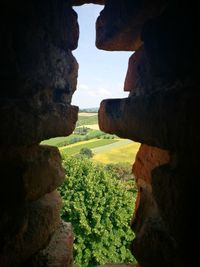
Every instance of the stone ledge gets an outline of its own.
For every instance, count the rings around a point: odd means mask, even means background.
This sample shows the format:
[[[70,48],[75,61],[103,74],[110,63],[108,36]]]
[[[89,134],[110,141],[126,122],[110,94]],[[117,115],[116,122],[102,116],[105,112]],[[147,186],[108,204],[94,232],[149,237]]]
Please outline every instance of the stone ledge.
[[[109,51],[136,51],[142,45],[141,34],[142,29],[145,21],[151,18],[159,15],[162,11],[163,6],[163,2],[155,0],[149,1],[147,0],[143,1],[142,5],[138,6],[137,2],[130,0],[125,1],[123,0],[119,0],[117,1],[106,1],[105,6],[103,10],[97,20],[96,25],[96,44],[97,48]]]
[[[71,223],[66,223],[62,221],[57,229],[54,233],[47,247],[35,255],[33,257],[28,263],[28,266],[31,267],[72,267],[73,265],[73,235]]]
[[[0,112],[0,123],[1,127],[0,136],[0,145],[12,145],[16,146],[31,145],[34,143],[38,143],[43,140],[53,137],[62,136],[66,136],[72,133],[74,129],[77,120],[78,112],[78,107],[69,105],[70,104],[56,103],[47,104],[44,106],[34,106],[28,101],[20,100],[18,101],[6,101],[1,105]]]

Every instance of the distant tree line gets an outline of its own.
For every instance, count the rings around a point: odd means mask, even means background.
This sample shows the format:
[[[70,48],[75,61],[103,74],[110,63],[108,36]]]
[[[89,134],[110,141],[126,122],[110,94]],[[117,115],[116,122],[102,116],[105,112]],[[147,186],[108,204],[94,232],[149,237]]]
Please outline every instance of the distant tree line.
[[[79,112],[94,113],[97,113],[99,108],[97,107],[93,107],[95,108],[87,108],[79,109]]]

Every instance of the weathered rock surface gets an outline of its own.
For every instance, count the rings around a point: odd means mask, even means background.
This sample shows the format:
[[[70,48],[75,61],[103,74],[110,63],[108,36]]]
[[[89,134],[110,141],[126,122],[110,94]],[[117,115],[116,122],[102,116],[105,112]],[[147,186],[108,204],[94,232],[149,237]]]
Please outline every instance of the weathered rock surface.
[[[197,24],[199,15],[196,10],[197,6],[192,6],[188,7],[187,3],[183,1],[181,8],[180,7],[178,1],[171,2],[169,1],[167,6],[162,15],[146,22],[141,35],[144,45],[145,52],[149,62],[152,74],[152,78],[157,80],[157,83],[163,86],[163,84],[167,85],[179,81],[186,84],[198,84],[199,68],[198,69],[199,52],[197,47],[199,43],[198,37],[199,31]],[[191,31],[193,28],[190,38],[185,38],[185,33]],[[191,51],[183,57],[184,51]],[[191,18],[189,22],[187,18]]]
[[[38,0],[19,3],[3,1],[1,5],[0,28],[1,33],[0,56],[1,60],[0,71],[1,88],[0,93],[0,123],[1,127],[0,140],[0,169],[1,173],[0,190],[0,267],[15,267],[20,266],[41,249],[45,248],[60,223],[60,197],[55,193],[50,193],[58,187],[64,178],[60,155],[56,148],[36,145],[41,141],[51,137],[69,135],[74,129],[77,118],[78,108],[71,105],[71,98],[76,89],[78,70],[78,64],[71,51],[77,47],[79,34],[79,29],[75,12],[68,1]],[[66,249],[67,243],[60,239],[55,242],[61,242]],[[60,254],[61,260],[64,256]]]
[[[142,144],[137,154],[135,162],[133,165],[133,172],[137,181],[137,182],[140,187],[140,180],[142,180],[141,183],[145,183],[151,185],[151,174],[152,170],[159,166],[166,164],[170,161],[170,156],[168,151],[167,150],[163,150],[156,147],[151,147],[147,145],[143,144]]]
[[[36,201],[29,204],[26,208],[26,213],[24,223],[19,232],[9,240],[4,245],[1,249],[0,260],[0,266],[19,266],[19,264],[27,259],[35,253],[40,249],[45,246],[49,239],[60,223],[60,219],[59,215],[61,203],[59,194],[55,192],[48,194]]]
[[[62,103],[58,103],[48,104],[40,106],[36,105],[34,106],[30,103],[22,100],[20,101],[7,101],[1,105],[0,112],[0,122],[2,126],[2,130],[0,134],[1,139],[0,144],[3,145],[14,145],[19,146],[30,145],[52,137],[69,135],[73,132],[77,119],[78,108],[76,106],[66,105]]]
[[[124,84],[124,91],[130,91],[130,95],[142,95],[150,93],[158,88],[153,86],[153,81],[149,62],[146,56],[146,54],[143,46],[142,45],[129,59],[128,68]]]
[[[188,245],[198,241],[200,235],[198,226],[200,221],[195,215],[196,205],[198,201],[199,175],[199,169],[198,165],[200,144],[200,126],[198,116],[200,112],[198,101],[199,97],[199,71],[198,64],[200,57],[198,49],[199,43],[197,36],[199,36],[197,6],[182,2],[181,7],[179,1],[167,1],[160,15],[145,21],[138,33],[139,37],[132,35],[133,39],[130,44],[136,44],[136,51],[129,60],[129,66],[125,80],[124,89],[131,92],[128,99],[110,99],[102,101],[99,113],[100,130],[143,143],[133,168],[139,188],[139,192],[136,204],[136,208],[132,224],[136,237],[133,243],[133,253],[142,267],[169,266],[199,266],[198,252],[195,246],[191,250]],[[114,24],[118,22],[117,17],[112,21],[113,16],[106,18],[106,6],[97,23],[98,47],[107,50],[119,50],[119,42],[114,32]],[[135,19],[132,29],[142,23],[132,11],[132,23]],[[123,34],[123,30],[116,26],[116,32]],[[113,7],[112,12],[107,9],[107,13],[118,13]],[[191,34],[191,38],[185,38],[186,32]],[[192,52],[183,57],[185,50]],[[126,37],[122,38],[126,43]],[[160,149],[167,149],[167,152]]]
[[[6,20],[11,16],[9,25],[6,29],[2,20],[2,26],[6,36],[2,42],[1,57],[2,61],[0,78],[1,76],[3,90],[0,91],[0,123],[2,128],[1,135],[1,144],[8,145],[27,145],[39,142],[50,137],[68,135],[73,131],[77,117],[78,107],[70,106],[72,95],[76,89],[78,64],[69,49],[74,49],[77,45],[79,31],[75,11],[63,1],[56,4],[54,1],[44,1],[40,4],[39,1],[29,1],[24,5],[22,10],[18,5],[10,14],[9,5],[4,4],[4,11],[2,19]],[[68,26],[69,30],[65,30]]]
[[[43,103],[48,102],[47,99],[42,99],[42,93],[48,88],[49,94],[53,95],[60,91],[68,97],[68,103],[70,102],[71,92],[74,92],[76,83],[77,73],[77,62],[69,49],[77,47],[78,33],[78,25],[76,19],[76,15],[74,11],[66,5],[65,1],[61,1],[56,4],[52,1],[45,0],[41,3],[37,1],[26,2],[22,9],[18,6],[9,13],[10,9],[5,9],[2,15],[2,27],[6,28],[1,29],[5,32],[5,37],[2,41],[1,58],[2,62],[1,69],[1,77],[4,89],[0,91],[0,96],[3,97],[30,99],[31,103],[35,95],[40,95],[39,100]],[[3,22],[12,15],[12,17],[7,28]],[[70,79],[73,73],[75,79]],[[68,26],[70,30],[66,30]]]
[[[194,144],[199,142],[198,138],[191,133],[185,131],[186,128],[195,129],[196,133],[200,134],[200,125],[198,122],[197,114],[199,113],[198,96],[199,95],[198,88],[178,87],[159,91],[145,96],[134,96],[122,99],[110,99],[102,101],[99,112],[99,124],[101,130],[109,133],[116,134],[121,137],[131,139],[135,141],[173,151],[182,149],[184,147],[191,146],[191,142]],[[192,111],[193,116],[191,118],[188,110]],[[179,125],[179,129],[177,132],[177,125]]]
[[[142,44],[141,36],[140,36],[142,28],[146,20],[159,14],[161,11],[166,1],[164,0],[156,0],[150,3],[149,1],[143,1],[121,0],[117,1],[107,0],[105,3],[105,7],[98,18],[96,24],[96,44],[97,48],[106,50],[111,51],[134,51],[138,49]]]
[[[66,223],[62,221],[52,236],[48,245],[45,249],[41,250],[38,254],[34,255],[31,260],[26,263],[29,267],[72,267],[73,265],[73,236],[72,227],[70,223]]]
[[[175,241],[169,237],[170,235],[161,215],[157,204],[152,193],[152,176],[151,172],[157,167],[170,162],[170,156],[168,151],[142,144],[137,154],[136,160],[133,166],[133,172],[137,182],[138,188],[138,193],[135,210],[132,223],[132,227],[137,234],[137,236],[133,243],[133,248],[134,254],[142,265],[146,266],[148,264],[151,266],[162,264],[162,262],[168,262],[168,264],[172,264],[171,258],[173,257],[173,261],[176,261],[175,249]],[[152,250],[154,254],[155,253],[160,250],[161,243],[164,249],[158,254],[155,259],[152,255]],[[145,252],[145,256],[143,253],[143,248],[147,246],[151,246],[151,250]],[[164,188],[161,190],[165,190]]]
[[[0,159],[0,169],[3,179],[1,186],[0,201],[2,204],[7,200],[7,196],[10,195],[9,199],[9,203],[20,201],[31,201],[36,200],[45,194],[53,191],[63,182],[64,178],[64,171],[61,165],[61,157],[59,152],[56,147],[34,145],[34,146],[27,147],[27,146],[18,148],[18,147],[8,149],[7,147],[1,148]],[[10,181],[12,181],[12,187],[10,187]],[[18,198],[20,194],[21,198]]]

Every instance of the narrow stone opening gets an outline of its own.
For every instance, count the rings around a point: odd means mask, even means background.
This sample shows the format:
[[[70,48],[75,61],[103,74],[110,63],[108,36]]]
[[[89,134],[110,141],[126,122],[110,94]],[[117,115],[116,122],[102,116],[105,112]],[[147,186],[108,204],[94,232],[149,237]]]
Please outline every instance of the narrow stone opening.
[[[125,51],[127,52],[111,52],[100,50],[95,46],[96,34],[95,26],[97,17],[104,7],[105,6],[99,5],[88,4],[78,7],[74,7],[74,10],[78,13],[79,32],[80,30],[78,46],[77,49],[73,51],[73,53],[79,64],[79,70],[77,88],[73,96],[72,101],[73,104],[79,106],[79,109],[99,107],[102,100],[106,98],[122,98],[128,96],[128,92],[123,92],[124,78],[126,74],[128,62],[131,52]]]
[[[61,214],[64,221],[72,223],[75,237],[74,244],[74,252],[75,262],[78,266],[85,267],[93,267],[101,264],[110,263],[126,264],[135,263],[135,259],[131,253],[131,243],[134,237],[131,227],[131,220],[135,206],[137,187],[133,178],[132,171],[132,164],[140,144],[126,139],[121,139],[115,135],[106,134],[99,130],[98,123],[98,116],[97,112],[101,101],[105,98],[120,98],[128,96],[128,92],[123,92],[123,85],[129,58],[131,54],[130,52],[110,52],[98,50],[95,45],[96,33],[95,26],[96,20],[103,6],[93,5],[85,5],[83,6],[74,8],[78,15],[79,31],[79,37],[78,48],[73,53],[79,65],[78,80],[77,89],[72,98],[72,104],[79,106],[79,116],[74,132],[68,137],[55,138],[41,142],[44,144],[57,145],[61,153],[66,176],[66,180],[59,190],[64,203]],[[80,112],[83,108],[84,112]]]
[[[63,183],[65,175],[59,151],[55,146],[41,145],[41,141],[52,137],[69,135],[74,131],[78,115],[78,107],[71,105],[71,99],[76,87],[78,64],[72,54],[78,43],[78,30],[77,17],[71,6],[89,3],[106,4],[97,21],[97,37],[96,44],[99,49],[110,51],[136,51],[129,59],[128,70],[125,81],[125,90],[130,91],[129,98],[103,100],[99,112],[99,123],[102,131],[141,143],[133,168],[137,184],[139,188],[132,227],[135,232],[135,238],[131,247],[134,255],[141,267],[199,266],[199,248],[192,244],[198,244],[200,219],[197,215],[199,190],[200,111],[199,98],[200,57],[199,52],[199,12],[198,3],[178,0],[144,0],[140,1],[124,0],[58,0],[32,0],[28,1],[2,1],[0,12],[1,50],[0,78],[1,82],[0,99],[0,215],[0,267],[27,266],[31,267],[58,266],[73,266],[73,238],[71,225],[60,220],[61,199],[56,189]],[[84,164],[84,173],[88,172],[89,164]],[[105,177],[100,168],[95,171]],[[80,164],[87,162],[83,159]]]

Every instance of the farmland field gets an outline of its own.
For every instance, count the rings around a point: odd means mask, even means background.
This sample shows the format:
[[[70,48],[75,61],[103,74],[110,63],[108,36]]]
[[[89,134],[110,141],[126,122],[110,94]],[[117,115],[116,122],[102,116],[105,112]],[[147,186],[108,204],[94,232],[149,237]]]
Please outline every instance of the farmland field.
[[[51,138],[47,140],[42,141],[41,144],[43,144],[53,146],[59,146],[58,144],[63,142],[69,139],[69,136],[62,136],[64,137],[59,137]]]
[[[59,137],[48,139],[40,143],[59,147],[60,151],[63,153],[71,156],[79,153],[81,148],[87,148],[91,149],[94,155],[92,159],[95,162],[99,162],[107,164],[112,163],[127,162],[132,164],[133,163],[140,144],[126,139],[121,139],[114,135],[105,134],[99,130],[98,121],[98,117],[97,113],[81,112],[83,113],[79,113],[78,119],[74,133],[69,136]]]
[[[97,113],[91,112],[92,113],[85,112],[81,112],[80,111],[79,116],[86,117],[90,117],[96,115],[97,115]]]
[[[78,118],[78,120],[76,126],[81,126],[88,125],[97,124],[98,118],[97,113],[96,115],[88,116],[79,115]]]
[[[99,162],[107,164],[109,163],[113,163],[126,162],[131,164],[134,162],[136,154],[139,148],[140,144],[138,143],[127,140],[123,140],[123,141],[118,141],[117,143],[111,144],[114,146],[109,145],[91,150],[94,152],[93,160],[96,162]],[[128,141],[126,142],[122,142],[124,141]],[[95,152],[96,149],[96,154]]]
[[[63,147],[60,148],[60,151],[63,153],[67,153],[67,155],[74,155],[78,153],[79,153],[80,149],[83,148],[88,147],[86,148],[92,149],[96,147],[101,147],[118,141],[114,139],[92,139],[92,140],[81,142],[80,142],[76,144]]]
[[[89,129],[99,130],[99,125],[97,124],[86,125],[88,124],[84,125],[84,127],[91,128]]]
[[[120,148],[118,147],[123,146],[127,144],[130,144],[132,141],[125,139],[118,139],[120,138],[116,139],[118,138],[114,139],[118,141],[115,143],[104,146],[99,147],[92,149],[93,151],[93,153],[98,154],[104,153],[109,151],[115,148]]]

